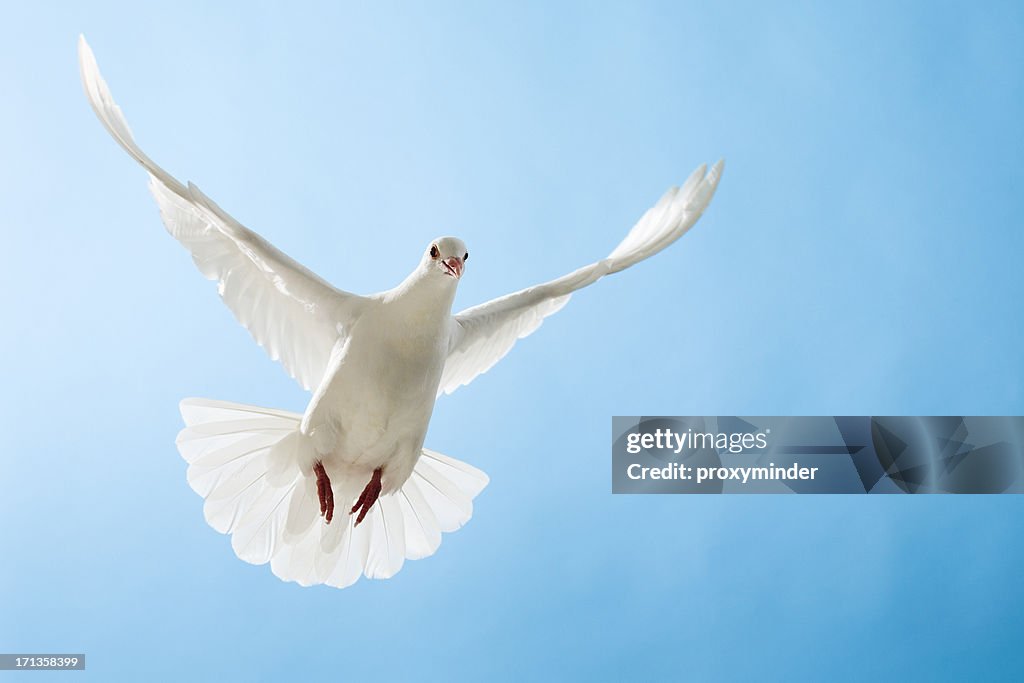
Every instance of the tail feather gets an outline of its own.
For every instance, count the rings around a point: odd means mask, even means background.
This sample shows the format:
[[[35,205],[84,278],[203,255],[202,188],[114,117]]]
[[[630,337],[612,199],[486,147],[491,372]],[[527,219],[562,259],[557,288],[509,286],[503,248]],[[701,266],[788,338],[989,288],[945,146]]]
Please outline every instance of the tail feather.
[[[458,529],[472,513],[472,497],[460,490],[454,484],[435,469],[425,463],[423,467],[416,467],[410,479],[415,481],[430,511],[434,513],[441,531],[448,532]]]
[[[404,518],[393,494],[380,497],[374,507],[379,511],[371,521],[372,526],[369,530],[370,538],[374,540],[369,545],[364,573],[368,578],[389,578],[400,570],[406,557]]]
[[[254,564],[270,563],[275,576],[304,585],[326,584],[338,587],[349,586],[363,576],[386,579],[401,570],[405,560],[431,556],[440,545],[442,532],[456,531],[472,517],[472,500],[489,483],[486,475],[476,468],[439,453],[424,449],[412,475],[397,492],[382,496],[357,528],[344,503],[351,504],[365,482],[333,481],[338,512],[332,524],[326,525],[320,517],[315,479],[310,470],[314,455],[310,442],[299,431],[301,414],[206,399],[186,399],[180,406],[186,426],[178,436],[177,445],[188,466],[188,482],[204,500],[204,517],[215,530],[232,535],[232,548],[241,559]]]
[[[420,491],[417,482],[410,478],[398,493],[401,509],[406,525],[407,555],[409,559],[418,559],[429,556],[434,552],[441,542],[441,529],[436,517]]]

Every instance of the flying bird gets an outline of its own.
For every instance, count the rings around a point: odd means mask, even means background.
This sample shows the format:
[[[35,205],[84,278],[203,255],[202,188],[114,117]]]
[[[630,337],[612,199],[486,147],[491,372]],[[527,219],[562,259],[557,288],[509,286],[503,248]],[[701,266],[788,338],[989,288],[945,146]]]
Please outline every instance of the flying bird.
[[[458,237],[433,238],[423,249],[418,265],[401,283],[387,291],[362,297],[336,288],[236,221],[192,183],[182,184],[154,162],[136,144],[83,36],[79,41],[80,71],[87,99],[107,131],[145,169],[166,230],[188,250],[202,275],[217,282],[219,295],[255,340],[312,396],[304,414],[214,400],[188,397],[179,404],[185,425],[176,444],[187,464],[188,483],[204,500],[204,519],[218,532],[229,534],[236,556],[255,565],[269,562],[275,576],[304,585],[349,586],[361,577],[391,578],[407,560],[431,556],[440,545],[442,532],[455,531],[471,518],[474,499],[488,483],[488,477],[476,467],[423,447],[436,398],[472,382],[565,305],[574,291],[633,265],[668,247],[693,226],[710,202],[722,174],[723,162],[697,168],[681,186],[671,188],[642,217],[608,257],[555,279],[452,314],[453,300],[471,252]]]

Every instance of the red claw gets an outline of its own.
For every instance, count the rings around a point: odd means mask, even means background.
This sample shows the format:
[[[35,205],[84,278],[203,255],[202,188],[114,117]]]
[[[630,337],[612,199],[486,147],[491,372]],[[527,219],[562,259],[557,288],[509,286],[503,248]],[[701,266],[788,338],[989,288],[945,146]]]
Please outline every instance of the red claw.
[[[320,514],[325,517],[325,522],[329,525],[333,518],[334,506],[333,490],[330,479],[320,461],[319,461],[314,465],[313,470],[317,478],[317,488],[320,505]]]
[[[359,511],[355,524],[356,527],[362,522],[368,512],[379,497],[382,487],[381,480],[382,468],[377,468],[373,473],[370,481],[366,486],[354,505],[350,511],[350,515]]]

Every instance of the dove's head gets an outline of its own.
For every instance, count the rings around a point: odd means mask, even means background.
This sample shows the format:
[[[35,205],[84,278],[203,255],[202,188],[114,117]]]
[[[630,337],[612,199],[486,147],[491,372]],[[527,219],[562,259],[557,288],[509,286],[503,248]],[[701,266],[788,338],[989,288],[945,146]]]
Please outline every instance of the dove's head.
[[[421,262],[421,267],[426,269],[428,276],[436,278],[451,278],[453,283],[457,282],[463,274],[465,263],[469,256],[465,243],[460,239],[453,237],[440,237],[433,240],[427,247]]]

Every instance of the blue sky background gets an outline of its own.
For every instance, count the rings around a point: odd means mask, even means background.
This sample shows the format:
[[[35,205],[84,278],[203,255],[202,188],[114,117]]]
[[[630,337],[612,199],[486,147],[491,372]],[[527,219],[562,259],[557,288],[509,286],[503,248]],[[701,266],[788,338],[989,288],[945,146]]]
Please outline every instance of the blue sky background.
[[[1024,497],[612,497],[608,437],[612,414],[1024,414],[1022,386],[1024,11],[1019,3],[465,3],[182,3],[5,3],[0,32],[0,202],[3,235],[0,427],[0,651],[85,651],[90,669],[75,680],[332,680],[605,678],[610,679],[1009,679],[1024,676],[1022,632]],[[459,234],[473,253],[455,305],[461,308],[559,274],[608,254],[647,207],[700,163],[728,159],[719,194],[697,228],[664,254],[585,291],[487,375],[438,403],[427,445],[483,468],[493,478],[468,526],[446,538],[438,553],[384,582],[362,581],[350,589],[300,588],[234,558],[228,539],[208,528],[174,446],[180,397],[203,396],[301,410],[307,397],[250,339],[161,226],[142,173],[102,130],[81,94],[74,49],[84,31],[143,148],[174,174],[193,180],[235,216],[338,286],[361,293],[389,288],[412,268],[430,237]]]

